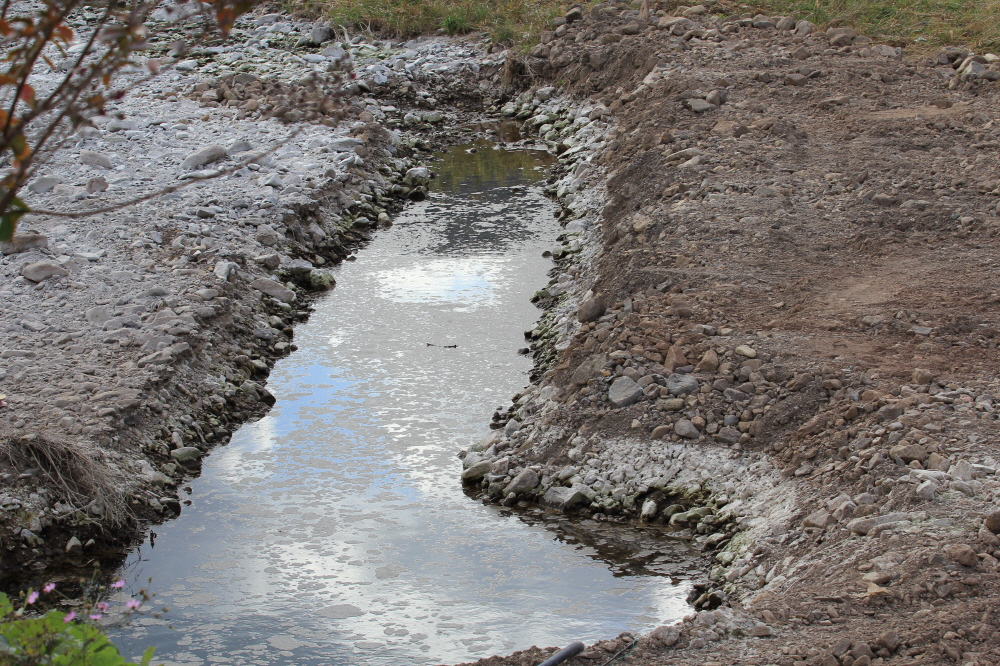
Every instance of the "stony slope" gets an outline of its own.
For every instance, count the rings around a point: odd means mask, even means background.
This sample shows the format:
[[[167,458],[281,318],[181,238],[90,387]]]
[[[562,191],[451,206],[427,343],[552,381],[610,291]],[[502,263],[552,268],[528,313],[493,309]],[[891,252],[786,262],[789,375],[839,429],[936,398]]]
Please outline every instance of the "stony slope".
[[[624,663],[856,664],[995,663],[1000,659],[996,612],[1000,526],[997,433],[996,318],[1000,125],[997,58],[953,50],[913,57],[845,30],[820,31],[789,16],[719,19],[699,7],[646,17],[622,5],[601,5],[589,12],[575,9],[514,70],[541,86],[557,84],[566,97],[525,94],[506,107],[563,154],[564,174],[552,188],[565,204],[566,241],[553,283],[539,296],[550,309],[532,336],[539,364],[539,379],[496,421],[494,434],[466,453],[464,478],[490,502],[536,502],[600,519],[669,522],[704,546],[708,576],[690,597],[698,612],[640,639]],[[601,664],[634,640],[627,635],[589,648],[571,664]],[[477,664],[535,664],[548,652],[537,650]],[[594,121],[588,134],[568,122],[583,114]],[[564,137],[583,134],[587,146],[568,147]]]

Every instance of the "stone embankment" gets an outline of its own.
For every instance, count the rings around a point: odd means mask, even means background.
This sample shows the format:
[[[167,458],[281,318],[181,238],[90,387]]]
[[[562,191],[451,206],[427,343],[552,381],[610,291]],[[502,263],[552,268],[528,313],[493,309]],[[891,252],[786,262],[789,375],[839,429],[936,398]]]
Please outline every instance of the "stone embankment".
[[[479,106],[503,60],[461,40],[434,38],[403,42],[334,39],[331,29],[270,12],[243,18],[227,41],[172,59],[165,50],[188,27],[180,6],[157,12],[152,55],[164,56],[174,67],[136,89],[63,146],[28,185],[24,200],[32,209],[68,213],[108,208],[108,212],[81,218],[27,215],[0,259],[0,301],[5,329],[0,356],[3,429],[0,445],[0,563],[13,581],[26,566],[70,565],[122,552],[148,526],[182,510],[184,480],[197,472],[201,457],[274,402],[264,383],[274,360],[294,350],[293,325],[309,316],[309,299],[336,283],[329,268],[346,259],[408,199],[423,198],[432,174],[426,162],[435,127],[463,123],[466,105]],[[82,40],[95,17],[86,9],[71,22]],[[60,75],[41,64],[34,83],[41,91]],[[187,186],[117,210],[114,205],[179,185]],[[356,77],[334,78],[349,63]]]
[[[551,283],[535,295],[547,313],[527,335],[537,360],[535,380],[494,423],[494,432],[463,454],[463,481],[489,502],[538,504],[603,520],[663,523],[685,531],[704,548],[707,574],[690,595],[695,613],[638,639],[627,663],[837,665],[1000,662],[997,605],[1000,565],[1000,483],[997,448],[997,256],[1000,134],[998,57],[955,48],[913,56],[844,28],[822,29],[791,17],[717,18],[704,5],[645,15],[622,4],[601,4],[591,10],[571,9],[516,68],[534,78],[535,87],[502,108],[561,156],[551,191],[562,203],[566,231]],[[627,634],[592,646],[571,664],[603,663],[636,639]],[[535,664],[550,652],[536,649],[478,664]]]

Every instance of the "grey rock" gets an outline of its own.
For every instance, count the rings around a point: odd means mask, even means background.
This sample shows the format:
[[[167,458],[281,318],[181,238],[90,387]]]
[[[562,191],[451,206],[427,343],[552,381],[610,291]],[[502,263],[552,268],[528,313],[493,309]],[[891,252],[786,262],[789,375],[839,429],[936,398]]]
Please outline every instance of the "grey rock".
[[[135,121],[119,119],[112,119],[112,120],[105,125],[105,130],[112,133],[119,132],[136,130],[138,126]]]
[[[202,455],[202,451],[195,447],[181,447],[171,451],[171,458],[179,462],[187,462],[200,459]]]
[[[909,463],[915,461],[923,461],[927,459],[929,455],[925,448],[917,444],[902,444],[891,447],[889,453],[891,457],[899,457],[905,463]]]
[[[275,173],[268,176],[263,176],[258,179],[258,186],[263,187],[271,187],[277,189],[284,189],[285,184],[277,173]]]
[[[322,55],[329,59],[339,61],[347,59],[347,52],[339,46],[333,45],[328,46],[322,51]]]
[[[684,396],[698,391],[699,387],[699,381],[692,375],[675,373],[666,378],[665,386],[670,394],[676,396]]]
[[[607,308],[603,297],[596,296],[582,303],[577,313],[578,322],[587,323],[594,321],[605,314]]]
[[[276,403],[276,399],[270,391],[263,386],[250,380],[245,380],[238,389],[242,392],[255,398],[259,401],[271,406]]]
[[[57,185],[62,183],[62,179],[54,176],[44,176],[33,179],[28,186],[28,190],[34,193],[48,193]]]
[[[174,358],[174,353],[172,347],[167,347],[141,358],[137,362],[137,366],[141,368],[152,365],[165,365],[173,362]]]
[[[643,502],[640,514],[640,518],[647,521],[652,520],[656,515],[658,510],[658,506],[656,501],[652,499],[648,499]]]
[[[111,313],[108,307],[103,305],[91,307],[85,311],[85,319],[90,323],[98,326],[102,326],[111,319]]]
[[[414,167],[407,171],[404,177],[404,182],[408,185],[412,186],[417,185],[425,185],[431,180],[431,171],[426,167]]]
[[[227,151],[230,155],[249,151],[253,150],[253,146],[246,140],[237,140],[228,146]]]
[[[227,156],[226,148],[219,145],[209,145],[187,156],[181,163],[181,168],[188,170],[194,170],[223,158]]]
[[[295,301],[296,297],[295,293],[283,285],[276,281],[261,277],[256,279],[250,283],[250,286],[284,303],[291,303]]]
[[[544,87],[535,91],[534,95],[537,100],[542,102],[547,101],[552,97],[556,90],[554,87]]]
[[[616,407],[625,407],[636,403],[643,397],[643,391],[633,379],[624,376],[616,379],[609,388],[609,398],[612,404]]]
[[[490,461],[486,460],[481,460],[462,472],[462,481],[470,482],[474,482],[479,480],[490,472]]]
[[[718,433],[716,437],[717,441],[724,444],[730,445],[738,443],[741,437],[741,433],[737,429],[730,427],[723,427]]]
[[[926,501],[933,501],[935,498],[935,494],[938,489],[937,484],[930,480],[926,480],[916,488],[916,495]]]
[[[994,534],[1000,534],[1000,511],[994,511],[984,516],[984,527]]]
[[[703,113],[717,108],[702,98],[692,98],[685,101],[685,105],[691,110],[696,113]]]
[[[847,528],[854,533],[861,535],[866,535],[873,529],[878,526],[887,525],[891,523],[897,523],[908,520],[907,513],[897,512],[878,516],[868,516],[854,519],[847,524]]]
[[[603,354],[596,354],[582,361],[573,374],[571,380],[574,385],[580,386],[584,385],[602,369],[607,362],[607,355]]]
[[[27,231],[14,234],[10,241],[0,243],[0,250],[4,255],[8,255],[23,252],[34,249],[48,249],[48,239],[46,236],[34,231]]]
[[[960,460],[949,468],[948,472],[954,479],[967,482],[972,480],[974,470],[972,465],[966,460]]]
[[[902,415],[904,410],[902,406],[895,404],[891,404],[889,405],[885,405],[876,412],[876,421],[880,423],[887,421],[891,421]]]
[[[676,625],[670,626],[662,625],[656,628],[650,633],[650,637],[657,641],[664,646],[673,646],[680,638],[682,626]]]
[[[836,521],[834,517],[824,510],[819,510],[807,516],[803,521],[803,527],[824,528],[835,523]]]
[[[65,552],[68,554],[77,554],[83,551],[83,545],[79,539],[75,535],[67,541],[65,548]]]
[[[696,439],[700,436],[700,432],[694,424],[689,420],[685,419],[681,419],[674,424],[674,432],[681,437],[688,439]]]
[[[218,261],[215,266],[213,272],[220,280],[229,281],[238,274],[239,265],[234,262],[228,261]]]
[[[303,259],[294,259],[285,264],[285,268],[292,276],[298,279],[306,279],[312,272],[314,267],[312,263]]]
[[[547,490],[539,502],[543,505],[561,511],[567,511],[587,501],[587,496],[577,488],[554,486]]]
[[[949,482],[948,486],[950,489],[959,491],[969,497],[973,497],[975,495],[975,491],[970,484],[957,479]]]
[[[56,264],[46,261],[39,261],[25,266],[21,271],[21,275],[32,282],[39,283],[54,277],[64,277],[70,274],[68,271]]]
[[[352,152],[356,146],[363,145],[363,141],[355,138],[339,138],[329,142],[328,149],[333,152]]]
[[[90,194],[106,191],[109,187],[108,181],[102,177],[92,177],[86,181],[86,191]]]
[[[528,467],[518,474],[506,487],[503,492],[505,496],[512,494],[518,495],[533,489],[538,486],[540,480],[537,473]]]
[[[107,156],[90,150],[83,150],[80,154],[80,160],[83,165],[95,166],[106,169],[112,169],[113,165],[111,161]]]
[[[255,257],[254,261],[266,268],[273,271],[279,267],[281,259],[279,254],[275,253],[262,255]]]
[[[309,275],[309,286],[312,290],[319,291],[327,291],[333,289],[337,283],[335,277],[330,271],[322,270],[313,270]]]
[[[333,33],[330,27],[325,25],[318,25],[313,27],[310,33],[310,42],[314,45],[318,46],[332,39],[333,37]]]

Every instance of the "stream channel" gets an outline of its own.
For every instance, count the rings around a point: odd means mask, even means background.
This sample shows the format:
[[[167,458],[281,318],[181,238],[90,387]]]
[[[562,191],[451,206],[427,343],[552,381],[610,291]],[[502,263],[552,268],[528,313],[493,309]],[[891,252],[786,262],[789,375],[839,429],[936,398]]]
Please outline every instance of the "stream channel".
[[[228,444],[208,456],[181,517],[158,527],[154,546],[147,542],[131,554],[120,571],[130,593],[145,588],[156,595],[147,608],[170,608],[162,617],[141,617],[113,635],[125,654],[136,659],[147,645],[157,646],[157,664],[349,664],[454,663],[526,648],[597,640],[674,621],[689,610],[684,598],[697,565],[686,543],[654,528],[639,529],[534,510],[511,510],[479,503],[462,492],[458,452],[486,435],[490,414],[527,384],[532,360],[516,352],[540,313],[528,300],[533,291],[545,285],[551,261],[542,257],[561,231],[541,187],[551,157],[541,151],[503,150],[481,141],[451,149],[430,165],[437,173],[428,200],[410,205],[351,261],[338,268],[336,289],[316,303],[310,320],[296,329],[297,351],[277,363],[267,385],[278,401],[265,417],[242,427]]]

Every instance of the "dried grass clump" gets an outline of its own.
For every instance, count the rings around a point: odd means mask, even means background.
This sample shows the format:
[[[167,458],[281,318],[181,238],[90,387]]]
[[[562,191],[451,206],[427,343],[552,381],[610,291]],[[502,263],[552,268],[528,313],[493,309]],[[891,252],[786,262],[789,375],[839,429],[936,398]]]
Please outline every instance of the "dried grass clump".
[[[389,35],[407,37],[440,29],[449,34],[463,34],[476,31],[486,32],[494,42],[517,45],[526,48],[535,43],[540,32],[548,28],[548,20],[565,12],[574,3],[560,0],[297,0],[285,3],[290,10],[328,18],[336,25]]]
[[[133,518],[128,502],[124,479],[105,464],[103,453],[88,444],[48,438],[37,434],[18,436],[0,432],[0,459],[8,463],[16,470],[23,471],[34,469],[40,485],[49,487],[60,496],[64,502],[87,514],[95,507],[103,517],[101,524],[112,527],[121,525]]]

